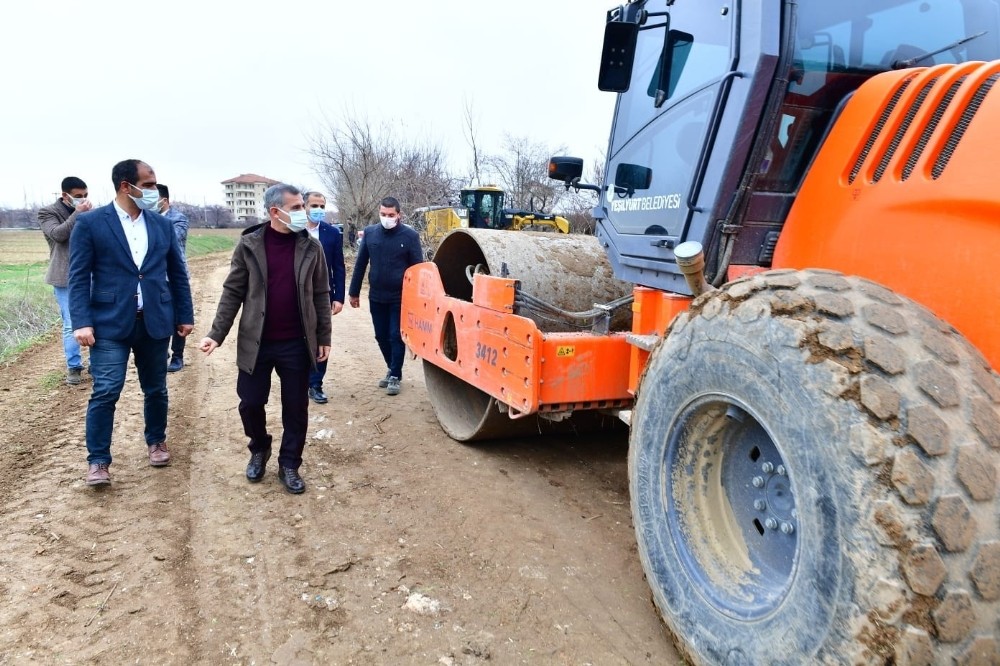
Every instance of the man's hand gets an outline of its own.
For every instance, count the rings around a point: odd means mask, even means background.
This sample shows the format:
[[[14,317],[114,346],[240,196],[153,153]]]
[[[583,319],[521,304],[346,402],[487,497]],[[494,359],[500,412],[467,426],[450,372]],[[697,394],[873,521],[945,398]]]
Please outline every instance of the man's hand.
[[[360,306],[360,302],[359,297],[355,296],[350,296],[349,298],[349,302],[352,308],[357,308]]]
[[[95,344],[94,330],[91,326],[74,330],[73,334],[75,339],[80,346],[87,347],[91,347]]]
[[[219,343],[209,337],[204,337],[199,345],[199,350],[205,353],[206,356],[210,355],[219,345]]]
[[[176,328],[177,335],[183,338],[188,336],[193,330],[193,325],[189,324],[179,324]]]
[[[343,307],[343,303],[341,302],[333,301],[331,307],[331,315],[337,315],[342,311]]]
[[[318,349],[317,359],[316,357],[317,362],[322,362],[328,360],[331,349],[331,346],[319,346]]]
[[[75,211],[80,213],[85,212],[92,210],[93,206],[89,199],[85,199],[75,207]]]

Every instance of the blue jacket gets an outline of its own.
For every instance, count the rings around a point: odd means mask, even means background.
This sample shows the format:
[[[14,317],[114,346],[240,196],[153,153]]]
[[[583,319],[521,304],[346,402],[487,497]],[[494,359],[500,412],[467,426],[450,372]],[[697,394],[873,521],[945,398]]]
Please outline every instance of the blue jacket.
[[[189,221],[187,217],[174,207],[171,207],[162,215],[173,224],[174,230],[179,242],[182,252],[186,254],[186,242],[189,230]]]
[[[341,232],[334,226],[325,222],[319,222],[318,240],[323,249],[329,271],[330,291],[331,303],[336,302],[345,303],[345,281],[346,273],[343,249],[343,241]]]
[[[123,340],[131,335],[136,319],[136,289],[141,280],[142,287],[144,323],[148,333],[154,339],[169,338],[175,331],[178,324],[194,324],[192,297],[183,255],[171,222],[157,213],[144,210],[148,239],[148,249],[141,267],[135,267],[122,224],[112,203],[79,215],[70,239],[70,261],[68,281],[70,317],[75,329],[93,327],[95,338]]]
[[[406,269],[424,260],[419,237],[414,229],[404,224],[398,224],[391,229],[385,230],[380,223],[367,226],[357,255],[348,296],[355,297],[360,295],[361,284],[370,261],[369,286],[369,300],[379,303],[401,303],[403,279]]]

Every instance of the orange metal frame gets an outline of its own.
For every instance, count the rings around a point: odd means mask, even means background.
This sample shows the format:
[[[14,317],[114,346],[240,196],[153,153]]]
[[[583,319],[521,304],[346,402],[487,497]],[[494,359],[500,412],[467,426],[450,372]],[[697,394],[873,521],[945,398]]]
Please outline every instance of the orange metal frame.
[[[983,95],[983,84],[1000,70],[1000,61],[908,70],[879,75],[860,88],[845,109],[812,166],[780,235],[773,267],[828,268],[870,278],[921,303],[961,331],[981,351],[994,368],[1000,368],[1000,285],[994,264],[1000,255],[1000,197],[996,195],[1000,136],[1000,89]],[[677,314],[688,308],[690,298],[637,286],[634,290],[633,332],[598,335],[587,333],[542,333],[531,319],[514,314],[515,280],[475,275],[472,303],[446,295],[435,263],[411,266],[404,279],[402,333],[410,350],[506,404],[513,417],[540,412],[630,405],[653,344]],[[885,109],[906,78],[912,81],[881,126],[879,110]],[[733,267],[729,277],[757,271],[756,267]],[[939,175],[931,171],[943,155],[951,157]],[[981,103],[972,122],[967,118],[977,99]],[[916,97],[937,77],[922,103]]]
[[[474,275],[472,303],[446,295],[436,264],[426,262],[409,268],[404,279],[402,326],[403,340],[416,355],[435,364],[507,405],[513,418],[534,413],[630,406],[649,353],[630,343],[625,332],[600,335],[589,333],[542,333],[531,319],[513,314],[516,281],[485,275]],[[688,307],[689,298],[636,286],[633,308],[633,334],[660,335],[674,316]]]
[[[785,224],[776,249],[773,267],[828,268],[872,279],[920,303],[963,333],[996,369],[1000,369],[1000,282],[995,264],[1000,256],[1000,201],[998,179],[1000,151],[1000,85],[993,86],[976,110],[974,99],[989,78],[1000,71],[1000,62],[947,65],[882,74],[860,88],[846,107],[811,168]],[[882,110],[906,79],[911,79],[883,126],[876,126]],[[943,157],[949,161],[935,178],[934,165]],[[935,78],[921,104],[917,98]],[[959,84],[950,99],[946,96],[954,84]]]

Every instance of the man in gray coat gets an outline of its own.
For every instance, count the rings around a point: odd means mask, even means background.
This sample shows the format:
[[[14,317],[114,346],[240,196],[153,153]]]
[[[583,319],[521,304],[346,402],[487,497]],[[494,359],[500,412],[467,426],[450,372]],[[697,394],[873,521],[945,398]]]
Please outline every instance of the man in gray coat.
[[[278,457],[278,477],[288,491],[297,494],[306,490],[299,472],[308,426],[308,385],[310,372],[329,357],[331,340],[330,282],[323,250],[306,230],[307,216],[301,191],[287,184],[275,184],[265,192],[264,201],[269,217],[268,222],[250,227],[243,232],[235,249],[211,330],[199,346],[208,356],[226,339],[238,312],[242,308],[237,340],[237,353],[239,410],[251,455],[245,474],[250,482],[260,482],[271,454],[272,436],[267,432],[265,408],[270,391],[272,369],[280,377],[283,432]]]
[[[93,207],[88,198],[88,188],[84,181],[78,177],[70,176],[62,180],[60,198],[51,205],[40,209],[38,213],[39,224],[49,246],[50,258],[45,278],[46,283],[52,286],[62,320],[62,333],[64,352],[67,364],[67,383],[73,385],[80,384],[83,365],[80,346],[74,336],[69,307],[68,277],[70,236],[79,214],[89,211]]]

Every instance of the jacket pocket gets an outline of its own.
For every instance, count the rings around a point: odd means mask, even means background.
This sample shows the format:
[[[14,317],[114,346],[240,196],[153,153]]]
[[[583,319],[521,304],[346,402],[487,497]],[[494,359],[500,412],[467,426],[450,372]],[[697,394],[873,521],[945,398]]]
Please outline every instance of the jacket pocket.
[[[91,303],[100,303],[105,304],[110,303],[114,303],[116,299],[114,292],[104,291],[93,291],[91,295]]]

